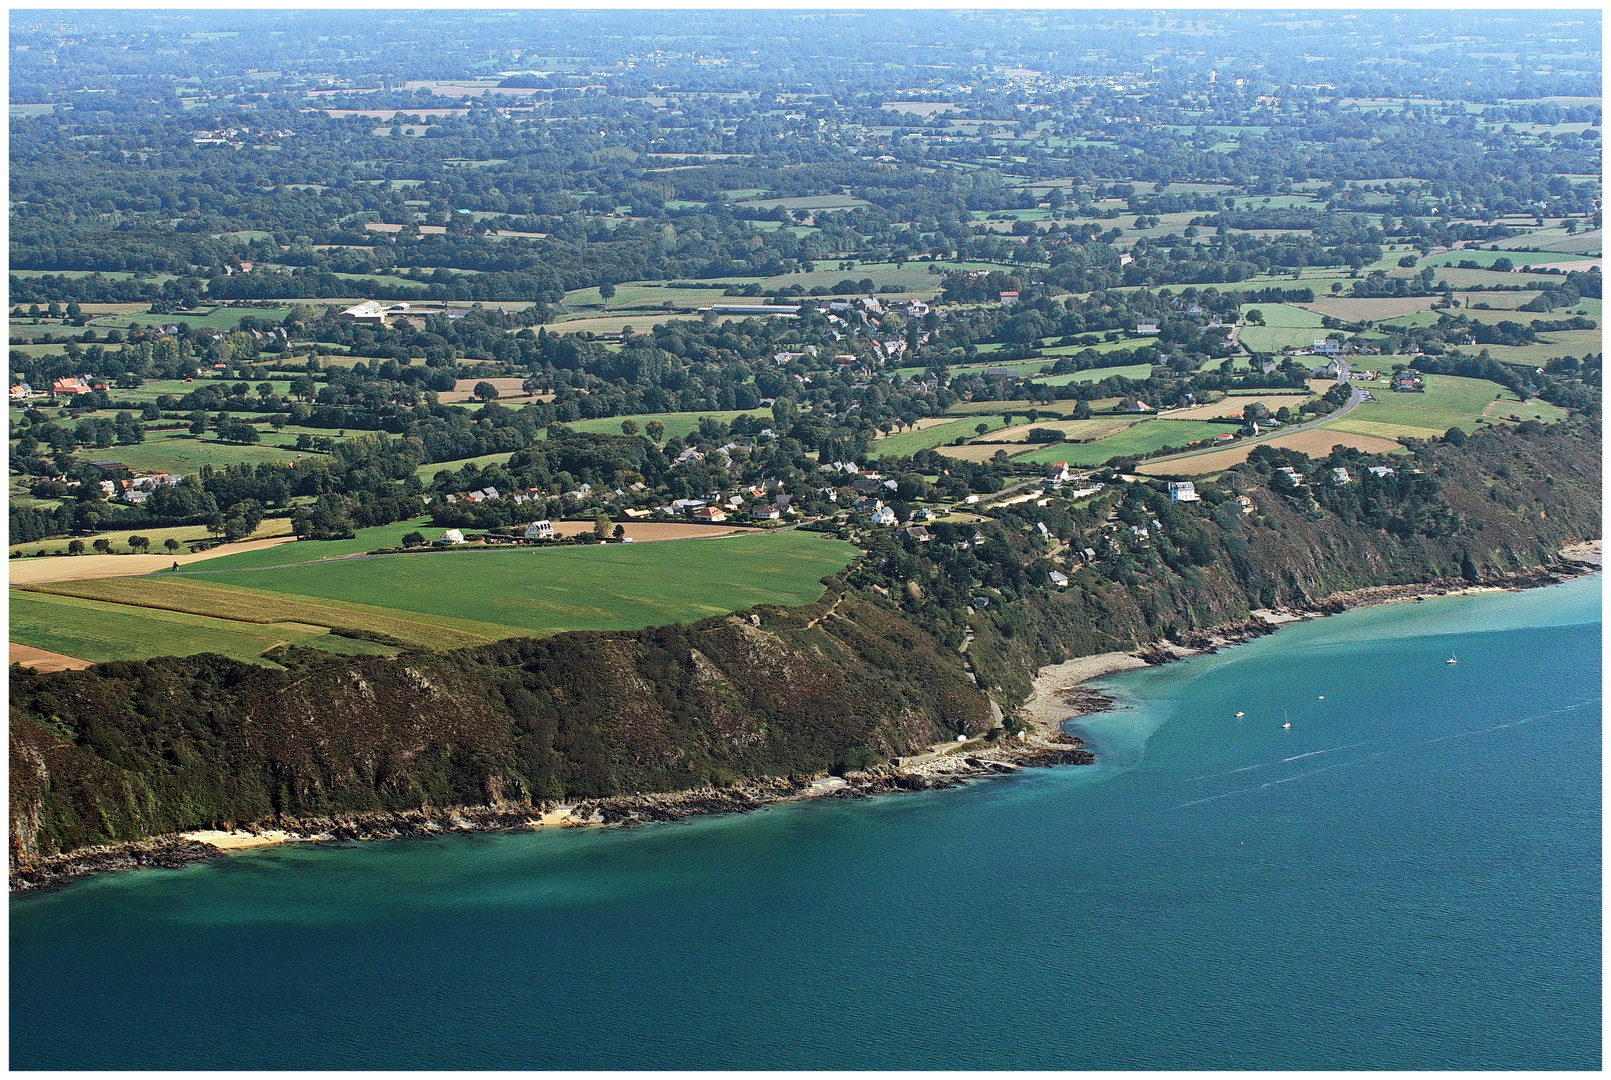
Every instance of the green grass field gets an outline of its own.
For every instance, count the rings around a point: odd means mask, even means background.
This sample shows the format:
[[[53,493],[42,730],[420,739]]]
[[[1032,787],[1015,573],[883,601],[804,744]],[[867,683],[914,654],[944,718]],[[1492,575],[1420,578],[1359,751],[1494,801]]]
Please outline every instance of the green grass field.
[[[870,450],[871,456],[878,458],[910,456],[918,451],[950,443],[960,436],[976,438],[978,425],[983,422],[991,432],[1004,426],[1000,416],[979,416],[959,419],[917,430],[898,433],[874,442]]]
[[[1072,465],[1093,466],[1099,465],[1116,456],[1137,455],[1157,450],[1165,446],[1181,446],[1235,430],[1233,425],[1200,421],[1154,420],[1139,423],[1110,437],[1091,443],[1067,443],[1055,444],[1015,457],[1015,461],[1043,463],[1066,461]]]
[[[771,413],[767,408],[746,410],[643,414],[598,418],[578,421],[565,425],[576,431],[601,434],[622,434],[622,421],[630,419],[637,423],[640,434],[645,434],[643,430],[648,422],[657,420],[666,426],[664,439],[675,437],[685,438],[692,432],[696,431],[700,417],[709,416],[728,423],[740,416],[747,415],[760,419],[765,427],[771,424]]]
[[[518,633],[542,635],[577,629],[629,629],[695,620],[761,603],[804,604],[820,595],[822,577],[843,568],[857,553],[853,546],[808,533],[789,531],[767,535],[640,544],[483,551],[462,551],[350,560],[225,573],[178,573],[173,578],[195,577],[236,588],[307,597],[344,604],[383,605],[405,618],[418,615],[503,625]]]
[[[93,450],[81,450],[76,456],[84,460],[116,460],[124,463],[137,473],[166,472],[189,474],[197,472],[203,463],[217,467],[242,462],[253,464],[269,461],[291,461],[304,457],[319,456],[271,445],[238,445],[219,442],[214,438],[198,439],[184,431],[151,434],[144,443]]]
[[[262,662],[259,654],[280,644],[306,645],[344,654],[382,654],[396,651],[367,641],[343,637],[316,630],[273,625],[261,626],[181,612],[107,604],[85,599],[14,590],[9,598],[10,640],[94,662],[211,652],[250,662]]]
[[[297,643],[345,653],[388,653],[387,647],[329,634],[325,627],[362,627],[423,647],[454,648],[512,636],[541,636],[572,629],[631,629],[700,619],[760,603],[801,604],[820,596],[821,578],[842,568],[857,554],[853,546],[813,534],[790,531],[726,539],[543,549],[438,552],[362,559],[338,558],[395,541],[422,521],[365,530],[357,541],[301,542],[200,563],[193,570],[138,577],[62,583],[11,593],[11,640],[97,662],[209,651],[251,661],[278,644]]]
[[[195,565],[195,571],[210,571],[270,568],[342,557],[387,547],[399,546],[404,535],[412,531],[423,531],[431,540],[440,535],[440,530],[431,530],[429,516],[387,525],[357,530],[355,538],[348,540],[301,540],[269,548],[211,559]],[[289,531],[282,527],[279,531]]]
[[[428,463],[417,467],[416,474],[422,482],[429,484],[438,472],[444,471],[455,472],[472,463],[481,469],[493,464],[500,465],[506,464],[513,454],[512,450],[447,462]]]
[[[1444,375],[1425,375],[1425,393],[1394,393],[1385,387],[1373,388],[1372,392],[1378,400],[1362,404],[1343,418],[1328,426],[1344,431],[1392,439],[1404,435],[1420,438],[1439,437],[1451,427],[1459,427],[1468,432],[1475,430],[1486,409],[1490,422],[1515,413],[1529,420],[1536,415],[1551,421],[1564,417],[1564,410],[1537,400],[1522,404],[1514,394],[1497,384],[1484,380]],[[1496,396],[1502,403],[1495,407]]]
[[[1251,352],[1274,353],[1289,347],[1309,348],[1317,337],[1324,336],[1320,315],[1300,307],[1284,304],[1243,305],[1242,313],[1244,317],[1249,310],[1258,310],[1264,316],[1264,326],[1244,325],[1239,332],[1239,339]]]

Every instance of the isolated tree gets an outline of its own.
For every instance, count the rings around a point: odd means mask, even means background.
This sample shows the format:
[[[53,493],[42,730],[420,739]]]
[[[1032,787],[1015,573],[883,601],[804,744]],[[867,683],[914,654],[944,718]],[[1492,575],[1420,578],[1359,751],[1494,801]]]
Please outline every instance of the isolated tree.
[[[499,392],[494,385],[486,381],[480,381],[475,384],[472,393],[475,398],[483,402],[489,402],[499,397]]]
[[[150,542],[149,538],[139,535],[131,535],[127,542],[132,551],[143,553],[149,548]]]
[[[93,543],[94,550],[99,553],[104,554],[110,553],[111,548],[111,544],[109,540],[105,538],[98,538]]]
[[[632,419],[622,420],[621,429],[624,435],[629,436],[637,435],[639,429],[638,424]]]
[[[165,549],[170,553],[176,553],[181,547],[180,541],[172,537],[168,537],[164,542]]]
[[[646,423],[645,429],[646,433],[651,440],[658,443],[662,440],[665,434],[665,427],[664,423],[658,420],[651,420]]]
[[[978,423],[975,428],[976,435],[981,437],[989,431],[989,425],[986,423]]]
[[[605,514],[601,514],[596,517],[594,524],[593,531],[594,536],[602,540],[610,533],[611,525],[609,518]]]
[[[78,555],[84,553],[85,547],[83,540],[76,539],[69,542],[68,551],[69,555]]]
[[[425,543],[425,537],[420,531],[412,531],[403,535],[401,542],[404,547],[409,548],[421,546]]]

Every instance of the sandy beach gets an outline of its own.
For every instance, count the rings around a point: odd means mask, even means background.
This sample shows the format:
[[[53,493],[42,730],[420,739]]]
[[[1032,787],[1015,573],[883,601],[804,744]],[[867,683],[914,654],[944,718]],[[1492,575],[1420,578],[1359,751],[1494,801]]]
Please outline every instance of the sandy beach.
[[[179,834],[183,839],[208,844],[222,851],[242,850],[298,841],[306,838],[280,830],[263,830],[255,833],[245,831],[197,830]]]
[[[1079,707],[1064,698],[1067,693],[1075,690],[1084,682],[1104,675],[1148,666],[1146,661],[1133,654],[1124,652],[1110,652],[1075,659],[1041,668],[1033,681],[1033,690],[1018,711],[1022,719],[1042,735],[1060,732],[1064,721],[1080,713]]]

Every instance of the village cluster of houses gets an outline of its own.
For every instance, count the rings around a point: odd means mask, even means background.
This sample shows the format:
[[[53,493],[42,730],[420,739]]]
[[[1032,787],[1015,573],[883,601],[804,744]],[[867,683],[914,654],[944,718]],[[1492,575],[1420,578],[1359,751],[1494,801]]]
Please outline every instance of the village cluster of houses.
[[[107,499],[138,505],[144,503],[158,488],[178,485],[183,478],[180,474],[162,472],[138,476],[128,479],[111,479],[99,481],[99,485]],[[121,462],[94,462],[92,464],[106,471],[120,471],[124,468]]]
[[[15,401],[30,400],[42,396],[63,397],[72,397],[98,390],[107,390],[105,381],[98,381],[86,374],[68,376],[54,380],[48,393],[41,393],[25,382],[13,384],[9,387],[10,400]]]

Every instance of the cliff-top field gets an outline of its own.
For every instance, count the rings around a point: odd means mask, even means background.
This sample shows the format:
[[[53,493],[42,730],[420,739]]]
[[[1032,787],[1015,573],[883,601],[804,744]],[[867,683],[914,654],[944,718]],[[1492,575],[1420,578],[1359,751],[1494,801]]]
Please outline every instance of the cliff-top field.
[[[800,605],[820,596],[822,578],[843,568],[856,552],[850,545],[812,533],[788,532],[721,539],[539,549],[449,551],[283,565],[297,558],[320,559],[314,544],[289,544],[279,553],[255,552],[235,559],[283,564],[231,571],[207,570],[63,583],[13,593],[11,641],[93,661],[213,651],[250,660],[281,643],[309,644],[339,652],[372,651],[371,644],[328,633],[332,629],[367,632],[389,642],[449,648],[509,637],[540,637],[566,630],[615,630],[691,621],[759,604]]]

